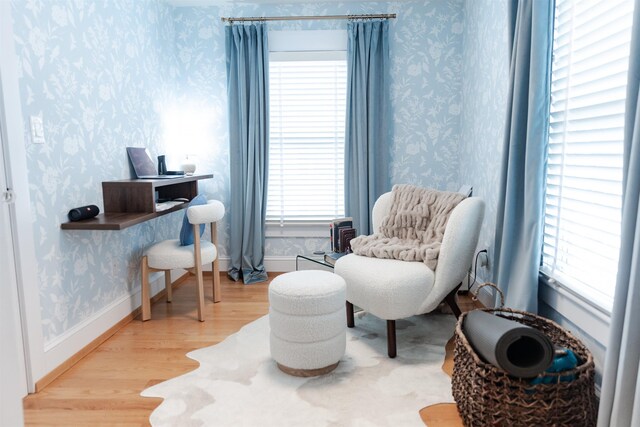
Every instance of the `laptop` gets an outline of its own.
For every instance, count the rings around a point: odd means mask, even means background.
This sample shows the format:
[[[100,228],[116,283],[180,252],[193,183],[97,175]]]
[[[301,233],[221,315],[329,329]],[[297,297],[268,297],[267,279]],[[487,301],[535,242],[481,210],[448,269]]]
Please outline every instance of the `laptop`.
[[[182,175],[158,175],[157,172],[156,167],[149,154],[146,148],[142,147],[127,147],[126,149],[131,163],[137,178],[140,179],[171,179],[183,177]]]

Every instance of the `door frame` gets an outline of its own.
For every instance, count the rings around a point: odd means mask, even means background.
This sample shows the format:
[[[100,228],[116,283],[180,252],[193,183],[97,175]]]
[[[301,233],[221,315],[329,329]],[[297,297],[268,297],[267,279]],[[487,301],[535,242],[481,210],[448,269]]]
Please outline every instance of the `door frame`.
[[[0,256],[0,286],[1,290],[0,307],[0,343],[0,371],[2,371],[0,386],[0,425],[23,425],[24,419],[22,399],[28,394],[23,334],[20,316],[17,279],[13,245],[14,238],[10,221],[11,190],[6,180],[4,153],[5,149],[4,142],[3,120],[0,120],[0,191],[4,192],[0,205],[0,252],[4,255]]]
[[[25,130],[19,88],[18,62],[14,43],[11,2],[0,1],[0,118],[3,133],[2,138],[7,186],[14,191],[14,201],[10,206],[10,222],[13,238],[13,251],[16,274],[20,315],[24,348],[28,392],[35,392],[35,383],[45,375],[45,359],[37,269],[38,265],[35,254],[34,237],[27,167]]]

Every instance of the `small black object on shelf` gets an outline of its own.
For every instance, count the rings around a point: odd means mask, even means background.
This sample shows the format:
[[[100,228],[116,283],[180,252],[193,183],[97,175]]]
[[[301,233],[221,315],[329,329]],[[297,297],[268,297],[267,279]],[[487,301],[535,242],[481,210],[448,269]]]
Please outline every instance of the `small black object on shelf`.
[[[165,157],[165,155],[160,155],[156,158],[158,158],[158,175],[165,175],[167,172]]]
[[[89,205],[71,209],[68,214],[69,221],[78,221],[86,219],[92,218],[98,215],[100,211],[97,205]]]

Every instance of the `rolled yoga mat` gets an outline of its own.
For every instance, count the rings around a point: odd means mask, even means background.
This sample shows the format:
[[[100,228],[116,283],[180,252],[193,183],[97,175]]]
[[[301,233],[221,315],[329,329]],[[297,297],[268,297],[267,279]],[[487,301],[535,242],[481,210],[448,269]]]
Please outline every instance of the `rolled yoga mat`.
[[[529,378],[534,377],[543,372],[552,364],[554,356],[554,348],[549,338],[538,329],[479,310],[475,310],[466,314],[462,328],[468,341],[481,358],[513,376],[521,378]]]

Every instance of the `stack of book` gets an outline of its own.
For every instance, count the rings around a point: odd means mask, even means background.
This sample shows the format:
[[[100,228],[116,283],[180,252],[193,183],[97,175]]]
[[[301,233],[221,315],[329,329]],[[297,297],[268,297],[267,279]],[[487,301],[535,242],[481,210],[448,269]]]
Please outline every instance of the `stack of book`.
[[[346,252],[341,253],[335,252],[331,252],[324,255],[324,262],[333,266],[338,259],[343,256],[347,254]]]
[[[346,217],[344,218],[336,219],[329,224],[330,231],[331,253],[326,254],[324,258],[327,263],[334,265],[337,259],[346,254],[351,252],[350,242],[356,235],[356,231],[353,227],[353,221],[351,217]]]

